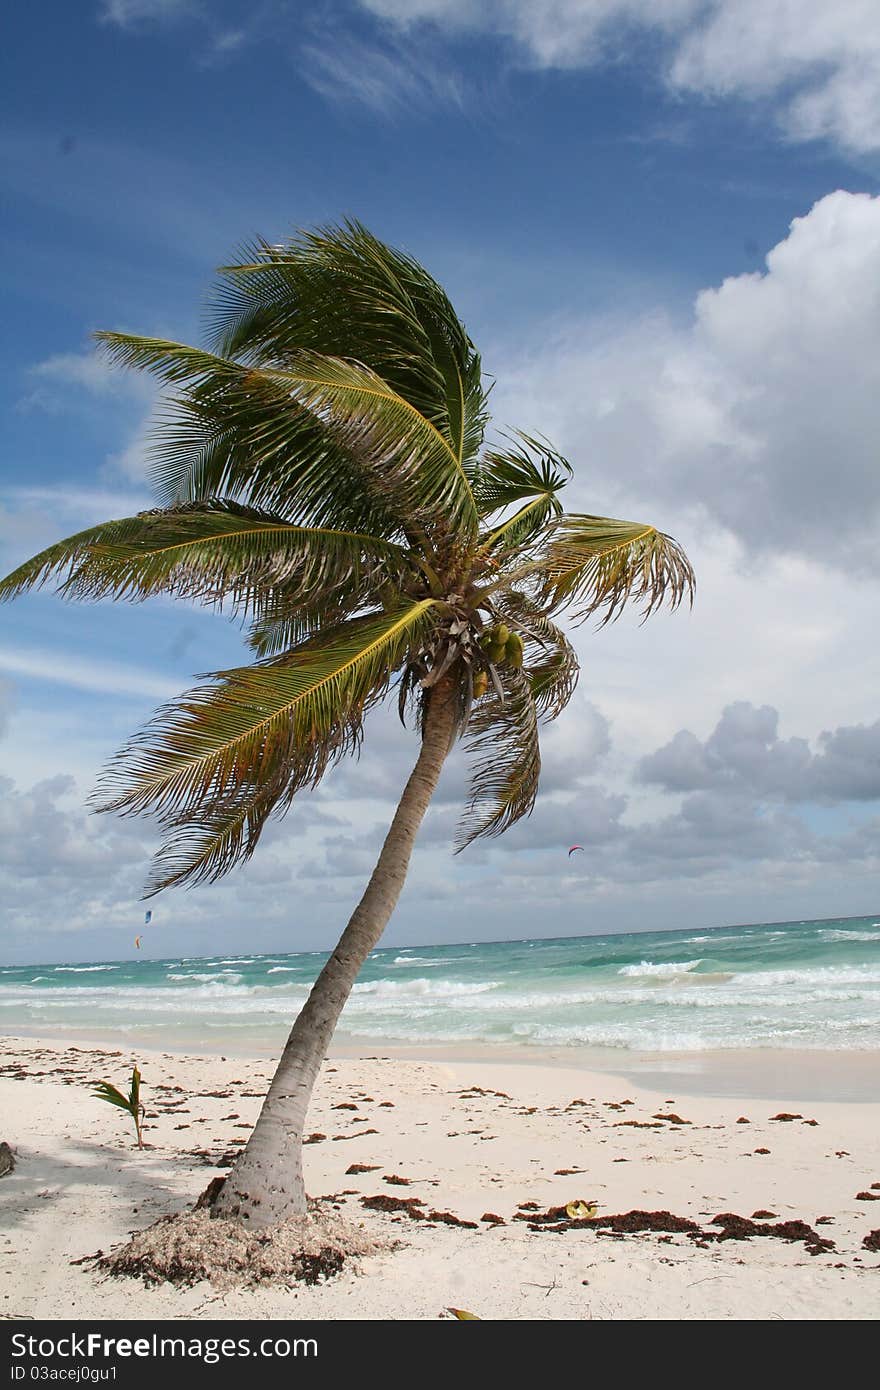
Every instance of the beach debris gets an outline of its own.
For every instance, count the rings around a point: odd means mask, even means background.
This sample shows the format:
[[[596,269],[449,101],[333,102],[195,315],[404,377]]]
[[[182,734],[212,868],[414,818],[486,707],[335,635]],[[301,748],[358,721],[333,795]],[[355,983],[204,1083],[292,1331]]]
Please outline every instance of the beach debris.
[[[455,1094],[463,1098],[468,1099],[479,1096],[500,1098],[501,1099],[510,1100],[511,1098],[507,1093],[497,1090],[487,1089],[474,1085],[449,1094]]]
[[[587,1171],[579,1168],[567,1168],[565,1169],[554,1170],[554,1176],[571,1176],[580,1174]]]
[[[530,1218],[529,1230],[558,1232],[581,1229],[594,1229],[597,1233],[608,1232],[621,1235],[653,1231],[665,1233],[700,1233],[699,1224],[687,1218],[677,1216],[667,1211],[647,1211],[636,1209],[629,1212],[602,1217],[568,1218],[565,1207],[555,1207],[538,1216]]]
[[[778,1214],[765,1209],[758,1209],[752,1213],[752,1220],[762,1220],[777,1219]]]
[[[803,1116],[798,1113],[781,1112],[771,1117],[769,1117],[771,1121],[787,1122],[791,1122],[795,1120],[802,1120]]]
[[[462,1219],[450,1212],[435,1210],[430,1210],[425,1217],[426,1221],[433,1222],[469,1229],[478,1229],[478,1223]]]
[[[835,1218],[827,1215],[816,1218],[814,1224],[816,1225],[820,1225],[834,1224]]]
[[[410,1220],[424,1220],[424,1222],[438,1222],[445,1226],[464,1226],[468,1230],[477,1230],[477,1222],[473,1220],[463,1220],[452,1212],[430,1211],[420,1211],[424,1206],[424,1201],[419,1197],[389,1197],[384,1192],[372,1197],[360,1197],[360,1207],[366,1207],[367,1211],[382,1212],[392,1212],[400,1216],[409,1216]]]
[[[7,1175],[15,1169],[15,1160],[12,1148],[5,1140],[0,1143],[0,1177]]]
[[[404,1199],[385,1194],[361,1197],[361,1205],[370,1210],[376,1210],[388,1213],[397,1213],[404,1214],[414,1219],[424,1219],[424,1213],[414,1210],[419,1207],[424,1207],[424,1200],[416,1197]]]
[[[494,1213],[486,1212],[481,1216],[480,1221],[491,1225],[502,1225],[506,1224],[502,1217]]]
[[[736,1124],[750,1124],[751,1122],[747,1117],[741,1116],[736,1120]]]
[[[143,1149],[142,1121],[145,1114],[145,1109],[140,1100],[141,1073],[136,1064],[132,1072],[129,1095],[126,1096],[110,1083],[105,1081],[95,1083],[96,1089],[93,1093],[94,1097],[124,1110],[131,1115],[136,1129],[138,1149]]]
[[[345,1170],[345,1175],[357,1175],[371,1172],[378,1171],[380,1165],[370,1165],[354,1163]]]
[[[764,1147],[759,1147],[754,1150],[754,1154],[766,1155],[771,1152],[768,1148]]]
[[[876,1191],[866,1190],[856,1194],[855,1200],[868,1201],[876,1201],[880,1200],[880,1192]]]
[[[352,1140],[370,1134],[374,1134],[379,1133],[374,1127],[356,1132],[355,1134],[343,1135],[337,1135],[333,1136],[333,1142]],[[321,1137],[326,1138],[326,1136]]]
[[[347,1260],[390,1248],[387,1242],[377,1239],[333,1210],[328,1212],[315,1203],[307,1216],[297,1216],[264,1230],[251,1233],[240,1221],[214,1216],[206,1209],[162,1218],[147,1230],[136,1234],[125,1244],[97,1261],[97,1267],[111,1275],[140,1278],[149,1285],[165,1282],[190,1286],[206,1279],[219,1289],[266,1284],[322,1283],[339,1273]]]
[[[658,1113],[653,1116],[653,1119],[667,1122],[673,1125],[684,1125],[691,1124],[691,1121],[684,1119],[674,1112],[668,1113]]]
[[[452,1213],[436,1210],[418,1210],[425,1207],[424,1200],[417,1198],[404,1199],[381,1194],[370,1197],[360,1197],[361,1205],[367,1209],[400,1214],[415,1220],[422,1220],[428,1223],[439,1223],[471,1229],[477,1229],[477,1223],[463,1220]]]
[[[517,1204],[517,1210],[524,1212],[536,1212],[540,1210],[539,1204],[533,1201]]]
[[[313,1144],[325,1141],[327,1137],[325,1133],[316,1132],[303,1139],[303,1144]]]
[[[193,1209],[196,1210],[209,1209],[213,1207],[226,1181],[226,1174],[213,1178],[198,1198]]]
[[[880,1252],[880,1229],[871,1231],[868,1235],[863,1238],[862,1244],[865,1249],[874,1252]]]
[[[478,1316],[466,1310],[453,1307],[448,1307],[446,1311],[452,1314],[455,1319],[462,1320],[481,1320]]]
[[[808,1224],[799,1220],[784,1221],[771,1225],[754,1221],[732,1213],[724,1213],[715,1217],[710,1224],[723,1228],[714,1238],[719,1241],[731,1239],[744,1240],[756,1235],[763,1236],[773,1236],[789,1241],[802,1241],[811,1255],[821,1254],[834,1249],[834,1242],[823,1238]]]
[[[597,1215],[598,1209],[598,1205],[594,1200],[586,1201],[579,1199],[568,1203],[565,1207],[566,1214],[571,1220],[593,1218]]]
[[[392,1174],[390,1175],[383,1175],[383,1181],[391,1185],[411,1185],[411,1180],[396,1174]]]
[[[552,1207],[542,1214],[530,1217],[517,1216],[513,1219],[529,1220],[529,1231],[559,1233],[571,1230],[593,1230],[598,1235],[621,1236],[646,1232],[669,1234],[683,1234],[705,1249],[709,1243],[730,1240],[746,1240],[754,1236],[773,1236],[789,1241],[802,1241],[810,1254],[821,1254],[834,1249],[834,1242],[823,1238],[806,1222],[793,1220],[768,1224],[774,1213],[755,1213],[764,1220],[749,1219],[733,1213],[723,1213],[713,1218],[709,1225],[720,1230],[705,1229],[692,1219],[676,1215],[668,1211],[645,1211],[636,1209],[626,1213],[570,1219],[564,1207]]]
[[[333,1105],[331,1108],[337,1110],[342,1110],[355,1111],[359,1108],[356,1103],[346,1102],[341,1102]]]

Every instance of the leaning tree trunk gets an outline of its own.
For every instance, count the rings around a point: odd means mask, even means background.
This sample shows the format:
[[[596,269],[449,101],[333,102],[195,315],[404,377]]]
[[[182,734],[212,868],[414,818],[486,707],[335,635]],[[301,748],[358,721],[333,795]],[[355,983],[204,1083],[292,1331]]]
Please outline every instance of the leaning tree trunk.
[[[312,1091],[338,1020],[363,963],[380,938],[402,891],[416,835],[434,793],[454,733],[455,721],[451,685],[442,681],[432,690],[419,757],[408,780],[371,879],[336,948],[321,971],[291,1031],[253,1133],[220,1190],[212,1208],[215,1215],[240,1217],[252,1227],[264,1227],[307,1209],[302,1167],[303,1128]]]

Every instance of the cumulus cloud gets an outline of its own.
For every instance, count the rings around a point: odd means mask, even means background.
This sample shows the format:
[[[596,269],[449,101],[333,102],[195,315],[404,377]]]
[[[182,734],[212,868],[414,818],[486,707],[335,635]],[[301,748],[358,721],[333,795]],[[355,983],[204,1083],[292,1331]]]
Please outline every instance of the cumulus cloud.
[[[58,775],[22,791],[7,777],[0,778],[0,872],[14,874],[15,884],[29,884],[57,899],[59,881],[67,879],[71,895],[85,887],[90,891],[108,891],[122,873],[129,879],[143,857],[142,832],[130,822],[90,816],[80,804],[75,779],[66,775]],[[12,894],[4,900],[12,904]]]
[[[487,33],[509,42],[521,63],[539,68],[578,69],[635,56],[655,61],[673,93],[693,93],[704,98],[775,99],[783,129],[794,139],[832,138],[854,152],[880,148],[880,33],[874,0],[802,0],[797,4],[770,4],[765,0],[555,0],[537,5],[531,0],[360,0],[361,7],[389,24],[406,28],[427,24],[454,34]]]
[[[783,93],[782,120],[790,135],[801,140],[829,136],[855,151],[873,150],[880,147],[880,29],[873,0],[835,0],[834,5],[815,0],[797,4],[769,4],[764,0],[717,0],[705,10],[702,20],[683,32],[669,73],[674,86],[709,96],[759,96]]]
[[[816,560],[875,571],[874,533],[880,514],[880,473],[876,465],[876,440],[880,431],[880,198],[838,191],[821,199],[766,256],[766,270],[731,277],[697,295],[691,323],[681,327],[659,312],[636,323],[584,322],[569,325],[533,356],[503,365],[495,398],[496,414],[542,430],[574,458],[593,458],[591,486],[599,480],[607,494],[697,507],[763,557],[791,551]]]
[[[657,784],[672,792],[727,788],[737,794],[749,793],[762,798],[799,802],[880,801],[880,719],[871,725],[842,727],[819,734],[819,751],[814,753],[805,738],[780,739],[778,732],[779,712],[770,706],[757,707],[744,701],[726,707],[715,729],[703,743],[687,730],[680,730],[671,741],[641,761],[637,772],[642,781]]]

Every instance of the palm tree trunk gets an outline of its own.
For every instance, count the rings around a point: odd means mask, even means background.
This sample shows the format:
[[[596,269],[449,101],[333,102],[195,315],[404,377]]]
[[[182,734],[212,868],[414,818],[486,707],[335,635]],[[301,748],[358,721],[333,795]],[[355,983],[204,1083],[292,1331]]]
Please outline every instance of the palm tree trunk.
[[[440,681],[431,693],[419,756],[405,788],[369,884],[332,955],[323,968],[293,1026],[252,1135],[212,1205],[214,1215],[238,1217],[258,1229],[307,1210],[302,1168],[302,1141],[306,1115],[313,1088],[340,1015],[365,960],[379,940],[402,892],[416,835],[434,792],[456,728],[451,682]]]

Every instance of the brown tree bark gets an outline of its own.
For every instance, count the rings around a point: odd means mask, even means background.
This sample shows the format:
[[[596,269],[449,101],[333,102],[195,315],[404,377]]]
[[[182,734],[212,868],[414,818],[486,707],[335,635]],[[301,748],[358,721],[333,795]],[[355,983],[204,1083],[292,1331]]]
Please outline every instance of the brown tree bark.
[[[293,1026],[252,1135],[226,1179],[213,1205],[214,1215],[238,1217],[254,1228],[261,1228],[307,1210],[302,1168],[302,1137],[311,1094],[340,1015],[363,964],[379,940],[403,889],[416,835],[430,803],[455,732],[454,688],[448,679],[440,682],[431,693],[420,753],[405,788],[369,884],[329,960],[325,964]]]

